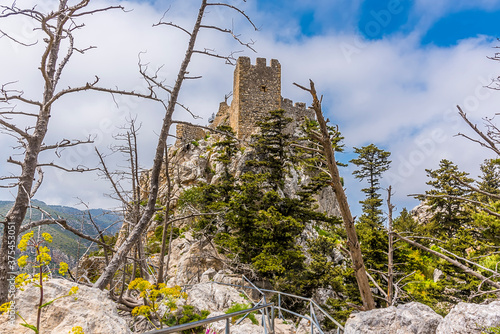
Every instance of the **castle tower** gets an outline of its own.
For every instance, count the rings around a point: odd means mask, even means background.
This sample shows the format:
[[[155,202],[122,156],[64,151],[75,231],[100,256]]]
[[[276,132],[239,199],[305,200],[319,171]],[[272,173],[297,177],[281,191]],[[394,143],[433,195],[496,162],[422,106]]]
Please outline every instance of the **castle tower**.
[[[255,66],[251,64],[250,58],[246,57],[240,57],[237,62],[234,74],[233,98],[230,109],[229,122],[239,138],[245,138],[252,134],[255,129],[255,123],[260,120],[270,111],[281,108],[281,66],[277,59],[271,59],[270,66],[267,66],[265,58],[257,58]]]

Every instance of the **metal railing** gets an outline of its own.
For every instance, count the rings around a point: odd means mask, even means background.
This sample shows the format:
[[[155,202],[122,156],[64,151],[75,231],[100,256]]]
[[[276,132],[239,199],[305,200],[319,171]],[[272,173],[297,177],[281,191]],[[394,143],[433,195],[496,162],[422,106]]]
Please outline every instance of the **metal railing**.
[[[245,315],[234,324],[237,325],[243,321],[252,312],[260,310],[262,315],[261,324],[263,327],[264,334],[270,333],[274,334],[275,324],[274,325],[275,311],[277,309],[279,318],[284,319],[283,312],[288,313],[299,318],[304,319],[310,322],[311,334],[314,334],[315,328],[320,334],[324,334],[320,324],[316,313],[316,309],[327,318],[336,326],[336,334],[342,334],[344,331],[344,327],[313,300],[313,299],[273,290],[259,288],[242,274],[242,285],[233,284],[214,281],[206,282],[208,283],[235,287],[241,289],[240,291],[254,304],[253,308],[235,312],[186,324],[174,326],[164,329],[147,332],[144,334],[163,334],[176,332],[204,325],[226,319],[226,323],[225,334],[230,334],[230,323],[229,319],[236,316],[244,314]],[[308,302],[309,315],[301,314],[285,308],[282,305],[282,296],[286,296]],[[244,289],[249,289],[257,291],[262,296],[259,301],[254,302]],[[266,293],[271,293],[277,295],[278,301],[278,305],[274,307],[274,303],[267,303]],[[184,290],[193,286],[191,285],[185,285]],[[244,285],[245,281],[249,283],[249,286]]]
[[[272,309],[274,304],[272,303],[267,304],[259,305],[252,308],[240,311],[233,312],[228,314],[218,316],[184,324],[169,327],[165,329],[161,329],[147,332],[144,334],[165,334],[177,332],[205,325],[211,323],[223,320],[226,320],[226,324],[225,333],[228,334],[230,333],[230,318],[240,315],[246,315],[235,324],[239,324],[246,316],[252,312],[265,309],[271,308],[271,314],[273,313]],[[270,330],[271,333],[274,333],[274,317],[275,316],[271,317]],[[267,325],[264,321],[264,332],[267,333]]]
[[[311,326],[311,334],[314,334],[314,327],[320,332],[318,333],[324,334],[323,330],[322,330],[316,315],[315,308],[327,318],[334,323],[337,328],[337,334],[342,334],[344,330],[343,326],[315,302],[312,298],[308,298],[300,296],[269,289],[257,288],[249,279],[242,275],[243,284],[246,280],[252,287],[244,286],[238,286],[242,288],[248,288],[257,290],[262,296],[265,301],[265,293],[270,293],[274,294],[278,296],[278,305],[272,308],[278,310],[278,318],[284,319],[282,312],[288,313],[300,318],[305,319],[309,321]],[[286,296],[301,300],[308,302],[309,315],[303,315],[282,307],[282,296]],[[226,283],[218,282],[212,282],[216,284],[231,285]],[[239,285],[232,285],[237,286]]]

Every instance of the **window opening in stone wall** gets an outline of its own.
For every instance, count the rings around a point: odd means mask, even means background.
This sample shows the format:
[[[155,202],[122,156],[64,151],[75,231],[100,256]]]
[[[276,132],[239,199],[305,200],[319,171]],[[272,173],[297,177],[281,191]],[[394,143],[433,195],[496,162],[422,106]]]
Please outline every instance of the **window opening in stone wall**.
[[[262,85],[261,84],[260,89],[262,92],[266,92],[267,90],[267,89],[266,85]]]

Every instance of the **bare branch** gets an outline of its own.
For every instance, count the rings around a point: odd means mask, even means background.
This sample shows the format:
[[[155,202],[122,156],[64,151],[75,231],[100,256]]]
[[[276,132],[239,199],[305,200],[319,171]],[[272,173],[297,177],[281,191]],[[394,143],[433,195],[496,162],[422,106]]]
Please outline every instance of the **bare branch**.
[[[416,194],[411,194],[407,196],[413,197],[420,196],[428,198],[450,198],[459,200],[467,202],[478,205],[479,209],[480,209],[496,217],[500,217],[500,213],[495,212],[483,206],[487,205],[486,204],[478,201],[463,197],[459,196],[447,195],[446,194],[442,195],[436,195]]]
[[[9,157],[7,160],[8,163],[10,163],[18,165],[22,167],[23,165],[23,163],[19,161],[12,159],[12,157]]]
[[[416,247],[430,253],[440,258],[445,260],[451,264],[457,267],[466,273],[471,275],[481,280],[485,280],[486,283],[500,290],[500,283],[493,281],[488,278],[457,261],[443,254],[426,247],[416,242],[402,236],[395,232],[393,232],[393,235],[415,247]]]
[[[492,198],[499,199],[500,201],[500,195],[487,192],[482,190],[467,183],[463,181],[458,177],[455,175],[453,175],[451,176],[461,184],[466,187],[474,191]]]
[[[291,146],[294,147],[298,148],[315,153],[324,154],[324,151],[301,145],[293,143],[292,142]]]
[[[382,293],[385,298],[386,301],[388,301],[388,297],[386,292],[382,289],[371,275],[368,272],[366,273],[368,277],[379,291]]]
[[[191,36],[191,33],[189,31],[182,27],[178,25],[173,23],[174,22],[163,22],[161,21],[153,25],[153,27],[155,26],[164,25],[171,26],[180,30],[184,32],[190,36]]]
[[[32,189],[30,194],[30,198],[34,198],[32,197],[34,196],[41,185],[43,181],[44,174],[42,168],[38,166],[37,168],[38,178]]]
[[[235,6],[223,3],[207,3],[207,6],[222,6],[230,8],[238,12],[245,17],[247,21],[251,24],[255,31],[257,31],[259,30],[255,25],[248,15],[242,10]]]
[[[186,111],[195,119],[201,119],[202,117],[196,115],[191,112],[189,108],[178,102],[177,105],[184,109]]]
[[[9,33],[6,33],[0,29],[0,38],[5,37],[6,37],[12,41],[20,45],[25,46],[27,47],[36,45],[38,42],[38,41],[28,44],[29,43],[24,43],[8,34]]]
[[[497,147],[495,141],[494,143],[490,136],[485,135],[481,130],[478,129],[477,125],[473,124],[467,117],[466,113],[462,110],[460,106],[457,105],[458,111],[459,109],[459,114],[462,118],[484,141],[484,142],[477,140],[471,138],[463,134],[459,133],[458,135],[466,138],[472,141],[480,144],[480,145],[493,151],[498,155],[500,155],[500,151]]]
[[[122,6],[110,6],[108,7],[102,8],[85,12],[80,13],[76,14],[73,14],[72,17],[80,17],[82,16],[95,14],[101,12],[108,11],[114,9],[120,9],[124,12],[129,12]]]
[[[15,132],[25,139],[30,139],[30,135],[27,132],[20,129],[14,125],[7,122],[1,119],[0,120],[0,125],[1,125],[10,130]]]
[[[112,94],[131,96],[153,100],[158,101],[162,101],[158,98],[151,92],[147,95],[133,91],[127,91],[116,89],[112,89],[95,86],[99,81],[99,77],[96,76],[94,82],[88,82],[85,86],[75,87],[73,88],[69,87],[59,92],[52,97],[47,103],[49,105],[61,97],[67,94],[76,92],[92,90],[95,91],[106,92]]]
[[[94,140],[90,138],[90,135],[87,140],[84,141],[80,140],[72,140],[64,139],[57,143],[52,145],[42,145],[40,151],[50,150],[54,149],[56,150],[55,154],[60,158],[60,154],[58,150],[64,148],[71,147],[83,144],[89,144],[94,142]]]
[[[65,219],[43,219],[41,220],[33,221],[21,226],[20,231],[20,233],[23,233],[35,227],[41,226],[44,225],[61,224],[65,222]]]
[[[229,64],[234,65],[235,63],[236,58],[234,56],[235,52],[236,54],[238,52],[236,51],[231,52],[228,56],[220,55],[215,53],[214,54],[215,50],[205,48],[203,51],[199,50],[194,50],[191,52],[195,53],[202,54],[216,58],[222,59],[226,60],[226,63]]]
[[[499,274],[498,272],[485,267],[475,262],[469,260],[465,258],[459,256],[439,246],[438,246],[441,250],[443,252],[453,256],[458,259],[470,264],[471,264],[491,273],[495,274],[493,275],[497,275]]]
[[[251,46],[255,43],[252,39],[250,42],[246,43],[242,41],[239,37],[241,35],[235,35],[234,30],[232,29],[221,28],[217,26],[207,25],[202,25],[201,28],[210,29],[211,29],[222,32],[222,33],[226,33],[230,34],[233,38],[235,40],[241,45],[246,47],[254,52],[258,52]]]
[[[0,115],[9,115],[7,116],[13,115],[18,115],[29,116],[38,117],[38,115],[37,114],[22,112],[9,111],[5,112],[0,112]],[[9,117],[6,116],[2,116],[2,117],[7,118]]]
[[[122,193],[123,192],[118,189],[118,185],[117,184],[112,177],[104,161],[104,159],[102,155],[96,147],[95,150],[100,160],[104,172],[106,177],[110,182],[111,183],[116,195],[117,195],[124,206],[129,207],[129,204],[127,200],[123,197]]]
[[[63,167],[52,162],[51,163],[47,163],[37,164],[38,167],[54,167],[63,170],[67,172],[77,172],[81,173],[86,172],[98,170],[98,168],[88,168],[82,165],[79,165],[75,168],[71,168],[71,169]]]
[[[163,15],[160,19],[158,23],[154,24],[153,23],[153,27],[161,25],[164,25],[171,26],[180,30],[184,32],[190,36],[190,37],[192,36],[191,32],[180,26],[171,22],[164,22],[163,20],[170,9],[170,6],[168,10],[167,8],[167,12],[166,10]]]

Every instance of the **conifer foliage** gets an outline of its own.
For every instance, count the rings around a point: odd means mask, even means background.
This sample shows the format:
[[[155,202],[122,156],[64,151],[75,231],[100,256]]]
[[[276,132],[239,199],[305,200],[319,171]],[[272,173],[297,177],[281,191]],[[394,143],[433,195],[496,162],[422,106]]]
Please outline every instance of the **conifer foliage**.
[[[383,172],[387,171],[391,162],[389,159],[390,153],[379,148],[373,144],[359,148],[354,148],[356,154],[358,154],[358,158],[349,161],[359,167],[353,173],[356,179],[368,181],[368,187],[361,190],[366,194],[366,199],[360,202],[363,207],[363,216],[359,219],[375,227],[381,224],[383,220],[381,208],[383,202],[381,196],[378,192],[380,189],[380,181]]]
[[[391,162],[388,159],[391,153],[378,148],[374,143],[367,146],[359,148],[354,148],[359,157],[350,161],[358,167],[352,174],[361,181],[368,181],[368,187],[361,189],[366,195],[366,199],[361,201],[363,212],[357,223],[357,229],[363,254],[368,267],[379,270],[385,270],[387,263],[387,246],[388,239],[387,232],[383,226],[384,216],[381,208],[383,201],[379,192],[380,188],[380,182],[383,172],[387,171]]]
[[[284,110],[275,110],[256,124],[260,131],[252,137],[250,147],[242,174],[236,177],[230,171],[230,166],[239,150],[235,141],[229,136],[222,137],[214,146],[214,150],[217,154],[215,161],[223,171],[217,181],[210,184],[201,184],[194,190],[201,193],[197,206],[202,211],[218,212],[217,217],[201,218],[196,222],[197,230],[214,240],[220,251],[235,261],[240,268],[256,272],[260,277],[267,278],[276,288],[295,293],[306,295],[312,292],[311,285],[328,284],[324,272],[332,273],[333,264],[326,261],[327,256],[323,253],[332,251],[333,242],[325,243],[323,248],[312,244],[307,246],[298,242],[302,237],[306,224],[320,226],[324,229],[334,229],[339,220],[316,211],[317,204],[313,197],[321,188],[317,185],[311,186],[295,184],[297,190],[292,194],[285,186],[285,182],[301,182],[300,177],[304,171],[296,162],[296,154],[292,145],[295,140],[287,130],[292,119],[287,117]],[[304,246],[319,250],[312,262],[307,261]],[[299,175],[299,181],[294,181],[289,176],[295,167],[294,175]],[[232,130],[227,128],[217,129],[232,134]]]

